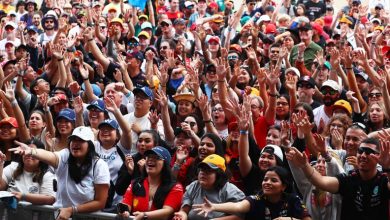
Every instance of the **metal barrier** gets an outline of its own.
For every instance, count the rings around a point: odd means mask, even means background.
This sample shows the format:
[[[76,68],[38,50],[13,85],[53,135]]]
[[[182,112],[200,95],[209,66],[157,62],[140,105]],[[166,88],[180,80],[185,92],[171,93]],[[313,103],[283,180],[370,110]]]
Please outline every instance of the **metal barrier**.
[[[54,216],[58,209],[52,206],[46,205],[34,205],[28,202],[20,201],[18,204],[18,209],[27,210],[28,210],[32,212],[41,214],[43,213],[52,215],[54,220]],[[117,215],[113,213],[109,213],[98,211],[100,212],[84,213],[76,213],[73,217],[73,219],[80,219],[78,218],[85,219],[108,220],[117,219],[116,217]],[[131,220],[134,218],[128,218],[127,219]],[[44,220],[48,220],[50,219],[46,219]]]

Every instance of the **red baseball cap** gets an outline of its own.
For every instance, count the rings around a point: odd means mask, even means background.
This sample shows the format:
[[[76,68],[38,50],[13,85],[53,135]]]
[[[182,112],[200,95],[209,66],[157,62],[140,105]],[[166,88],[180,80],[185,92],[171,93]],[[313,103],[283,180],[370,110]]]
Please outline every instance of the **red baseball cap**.
[[[220,40],[218,36],[211,36],[208,41],[208,43],[213,42],[217,42],[219,45],[220,41]]]
[[[274,24],[270,23],[268,24],[267,25],[265,30],[265,34],[275,34],[277,32],[276,27]]]
[[[5,118],[0,121],[0,126],[7,124],[9,124],[15,128],[18,128],[18,123],[16,119],[17,118],[11,117],[7,117],[9,118]]]

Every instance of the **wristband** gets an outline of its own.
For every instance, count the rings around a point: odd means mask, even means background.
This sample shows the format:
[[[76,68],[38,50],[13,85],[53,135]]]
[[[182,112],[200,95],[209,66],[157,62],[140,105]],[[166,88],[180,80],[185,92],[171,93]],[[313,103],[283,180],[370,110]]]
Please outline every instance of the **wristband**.
[[[63,58],[59,58],[61,59],[57,59],[57,61],[63,61],[65,59]]]
[[[93,39],[88,39],[88,42],[95,40],[92,38]]]
[[[25,193],[22,193],[21,197],[21,201],[25,201],[26,195]]]
[[[89,78],[83,78],[83,81],[89,80]]]
[[[17,101],[16,100],[15,98],[11,103],[11,104],[13,107],[18,105]]]
[[[203,120],[204,123],[211,123],[212,122],[211,118],[210,120]]]
[[[248,131],[246,130],[240,130],[240,134],[245,135],[249,134],[248,133]]]
[[[217,82],[225,82],[225,80],[217,80]]]
[[[354,68],[350,67],[345,67],[346,70],[352,70]]]

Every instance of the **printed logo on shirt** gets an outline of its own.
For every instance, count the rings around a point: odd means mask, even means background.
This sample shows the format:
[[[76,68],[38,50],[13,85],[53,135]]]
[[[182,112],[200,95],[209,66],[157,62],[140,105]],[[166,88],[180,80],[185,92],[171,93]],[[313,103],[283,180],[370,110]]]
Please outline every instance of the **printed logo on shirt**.
[[[39,193],[39,190],[37,186],[32,186],[28,189],[29,193],[35,194]]]
[[[115,151],[108,155],[103,154],[99,154],[100,158],[101,159],[102,159],[106,162],[114,161],[116,158],[116,156],[117,152]]]

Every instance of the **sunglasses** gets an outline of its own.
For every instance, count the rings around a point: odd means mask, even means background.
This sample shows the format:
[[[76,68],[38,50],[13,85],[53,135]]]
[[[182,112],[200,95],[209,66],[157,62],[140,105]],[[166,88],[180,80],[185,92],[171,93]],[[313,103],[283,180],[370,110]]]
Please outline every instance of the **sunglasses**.
[[[45,23],[54,23],[54,21],[52,20],[46,20]]]
[[[338,93],[337,91],[333,90],[321,90],[321,93],[324,95],[328,95],[326,94],[333,95],[334,95]]]
[[[369,93],[368,97],[369,95],[369,98],[379,97],[382,97],[382,93]]]
[[[160,23],[161,27],[169,27],[170,25],[166,23],[161,23],[161,25]]]
[[[358,149],[358,153],[361,154],[365,153],[366,155],[375,154],[376,154],[376,155],[380,153],[368,147],[359,147]]]
[[[129,41],[128,46],[133,47],[137,46],[140,44],[137,42],[130,42]]]
[[[230,55],[232,56],[228,56],[228,60],[237,60],[238,58],[238,56],[234,55]]]
[[[183,121],[188,124],[189,124],[191,128],[195,126],[196,124],[196,122],[191,122]]]
[[[314,88],[309,84],[304,83],[300,83],[296,86],[300,88],[306,88],[307,89]]]
[[[164,46],[160,47],[161,50],[165,50],[168,49],[168,46]]]

